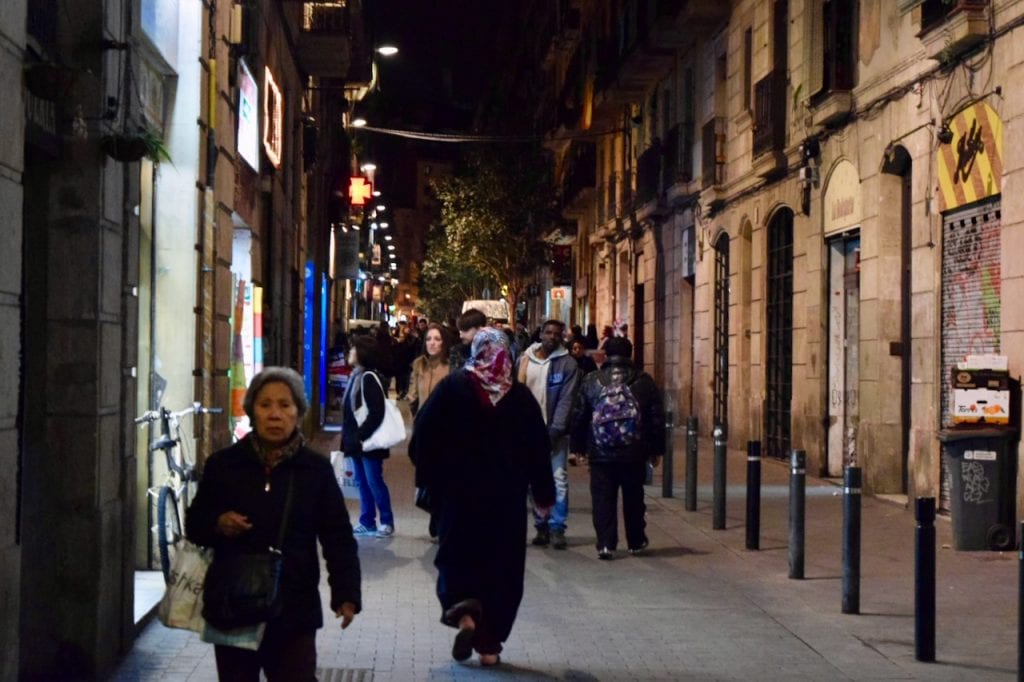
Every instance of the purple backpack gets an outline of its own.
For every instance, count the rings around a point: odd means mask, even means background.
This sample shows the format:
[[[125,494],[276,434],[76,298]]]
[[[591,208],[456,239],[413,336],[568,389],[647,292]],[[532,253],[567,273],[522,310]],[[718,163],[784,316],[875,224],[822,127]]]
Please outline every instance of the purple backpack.
[[[602,387],[592,413],[591,429],[594,442],[600,449],[614,449],[632,445],[640,440],[640,421],[641,413],[639,404],[629,387],[625,383],[613,382]]]

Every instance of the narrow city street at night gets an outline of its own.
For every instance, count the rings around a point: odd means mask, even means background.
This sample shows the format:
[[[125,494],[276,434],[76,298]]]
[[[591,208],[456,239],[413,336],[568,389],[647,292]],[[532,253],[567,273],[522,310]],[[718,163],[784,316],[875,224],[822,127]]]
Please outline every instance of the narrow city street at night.
[[[569,549],[528,548],[526,590],[520,614],[497,671],[451,661],[452,629],[440,625],[432,561],[436,550],[426,532],[426,514],[413,506],[412,469],[403,449],[396,448],[385,468],[396,511],[396,534],[392,539],[361,538],[359,551],[364,577],[364,610],[344,632],[329,612],[318,635],[318,664],[321,681],[491,679],[604,681],[631,680],[1009,680],[1014,678],[1016,618],[1016,555],[1012,552],[994,554],[958,553],[951,550],[949,521],[938,521],[938,573],[936,663],[914,661],[914,514],[893,501],[864,501],[864,544],[861,614],[841,614],[841,486],[813,478],[807,488],[807,566],[805,580],[787,578],[788,467],[782,462],[765,462],[760,551],[744,550],[744,452],[730,451],[727,529],[712,531],[710,442],[701,442],[697,512],[684,511],[684,487],[676,486],[674,498],[663,498],[659,472],[647,490],[649,550],[635,557],[620,549],[613,561],[598,561],[593,542],[587,472],[583,466],[571,469]],[[169,629],[154,621],[141,632],[134,648],[110,679],[120,682],[216,680],[213,648],[191,633]],[[321,433],[314,443],[325,451],[337,445],[337,435]],[[353,499],[349,506],[353,519],[359,508]]]

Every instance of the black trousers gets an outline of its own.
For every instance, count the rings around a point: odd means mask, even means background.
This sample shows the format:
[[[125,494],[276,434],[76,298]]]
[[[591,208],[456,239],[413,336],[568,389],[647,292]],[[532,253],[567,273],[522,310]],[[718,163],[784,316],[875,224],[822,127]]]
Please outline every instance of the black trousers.
[[[618,544],[618,490],[622,489],[623,513],[627,542],[629,549],[639,549],[645,542],[645,519],[644,484],[646,476],[646,464],[643,460],[636,462],[590,462],[593,522],[597,538],[596,549],[616,549]]]
[[[316,680],[315,674],[316,664],[315,630],[306,632],[286,632],[270,625],[267,629],[259,649],[255,651],[220,645],[215,645],[215,655],[218,677],[221,682],[259,682],[261,667],[265,673],[268,682],[312,682]]]

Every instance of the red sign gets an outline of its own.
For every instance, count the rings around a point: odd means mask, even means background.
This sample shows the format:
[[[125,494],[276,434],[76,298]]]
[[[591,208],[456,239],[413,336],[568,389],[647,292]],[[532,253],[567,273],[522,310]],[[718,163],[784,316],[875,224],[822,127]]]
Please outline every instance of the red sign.
[[[349,194],[351,206],[364,206],[372,196],[372,184],[362,177],[352,177],[350,180]]]

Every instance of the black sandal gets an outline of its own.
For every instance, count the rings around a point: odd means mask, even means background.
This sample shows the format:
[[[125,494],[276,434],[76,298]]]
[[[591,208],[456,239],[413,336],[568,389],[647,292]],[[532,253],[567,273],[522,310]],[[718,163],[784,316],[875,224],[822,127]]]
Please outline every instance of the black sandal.
[[[445,612],[444,619],[446,624],[460,628],[454,639],[452,650],[453,659],[460,662],[469,659],[473,652],[473,644],[475,636],[475,630],[480,620],[482,609],[480,602],[475,599],[467,599],[456,604]],[[464,616],[469,616],[473,622],[473,627],[462,627],[460,622]]]

